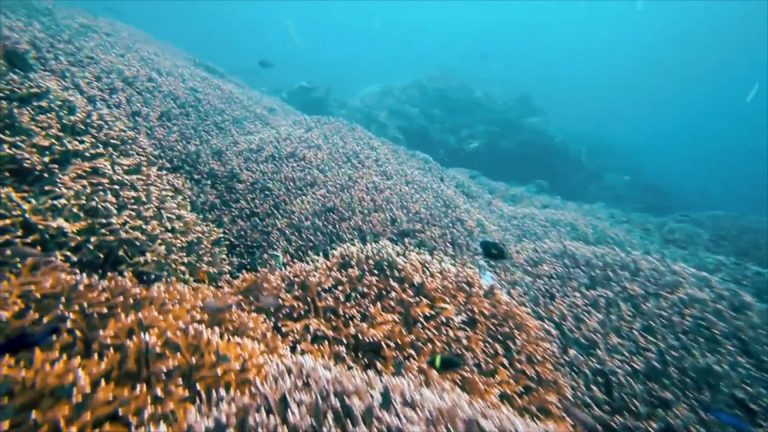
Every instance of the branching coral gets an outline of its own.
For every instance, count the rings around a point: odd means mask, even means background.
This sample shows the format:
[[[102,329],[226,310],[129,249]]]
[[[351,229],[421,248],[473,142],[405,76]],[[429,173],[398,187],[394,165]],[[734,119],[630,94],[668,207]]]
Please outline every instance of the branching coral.
[[[36,268],[39,264],[29,262],[22,274],[2,283],[0,311],[5,319],[0,322],[0,341],[27,329],[36,329],[53,319],[62,320],[64,329],[61,334],[33,350],[14,353],[0,358],[0,378],[3,406],[1,424],[13,430],[45,430],[107,426],[109,430],[127,425],[184,424],[187,411],[200,399],[221,390],[248,394],[253,382],[264,377],[262,357],[282,353],[282,346],[262,316],[244,311],[213,315],[205,310],[205,303],[220,296],[218,291],[206,285],[157,284],[149,291],[132,280],[113,276],[100,280],[69,271],[62,263]],[[223,327],[213,326],[212,318]]]
[[[242,430],[273,430],[284,425],[290,430],[347,430],[405,431],[426,430],[536,432],[555,429],[555,424],[538,424],[521,419],[514,411],[475,400],[448,383],[436,383],[428,387],[415,376],[393,377],[336,366],[309,356],[291,356],[286,358],[270,359],[267,363],[268,374],[264,381],[257,384],[248,397],[239,397],[230,393],[217,394],[208,405],[198,407],[187,416],[192,431],[212,430],[218,425],[235,425]]]
[[[244,299],[253,298],[254,286],[268,293],[275,293],[274,286],[285,286],[285,291],[280,295],[281,303],[272,316],[279,331],[294,350],[381,372],[419,374],[431,381],[439,378],[427,365],[427,360],[434,355],[451,351],[467,359],[466,367],[445,377],[471,395],[498,402],[502,401],[519,411],[536,418],[557,418],[560,412],[559,399],[568,393],[561,376],[555,370],[555,353],[546,328],[534,320],[525,309],[497,292],[485,292],[476,270],[441,258],[407,251],[388,242],[365,246],[345,246],[333,252],[328,259],[318,259],[310,264],[298,263],[275,275],[266,271],[245,277],[239,284]]]
[[[157,171],[147,158],[143,139],[129,130],[129,125],[108,111],[94,108],[81,95],[63,88],[58,81],[30,83],[10,74],[3,78],[7,85],[0,88],[0,211],[0,247],[6,252],[0,255],[0,270],[18,270],[22,259],[28,255],[54,256],[83,270],[100,274],[112,271],[129,271],[147,283],[166,277],[211,277],[229,270],[218,240],[219,230],[202,223],[191,211],[183,192],[187,187],[181,178]],[[19,96],[36,90],[39,97],[20,103]]]
[[[429,375],[426,382],[409,372],[396,380],[350,369],[344,370],[306,358],[286,357],[287,351],[265,316],[254,311],[250,297],[238,299],[238,294],[253,290],[253,277],[247,277],[229,287],[215,289],[207,285],[157,284],[148,290],[128,279],[112,275],[103,280],[84,276],[59,263],[40,263],[30,259],[21,272],[3,283],[0,300],[0,341],[24,331],[34,331],[54,320],[62,323],[63,331],[39,346],[0,357],[0,397],[5,408],[0,413],[0,428],[12,430],[54,430],[103,428],[111,431],[162,425],[174,429],[187,426],[202,427],[208,419],[218,419],[231,426],[246,425],[257,430],[266,425],[297,425],[305,429],[308,420],[297,416],[297,408],[279,408],[283,403],[324,413],[320,423],[340,427],[365,424],[369,427],[460,424],[467,419],[485,423],[488,430],[535,430],[540,426],[522,420],[509,409],[473,401],[448,382]],[[383,387],[388,386],[393,407],[381,408]],[[551,395],[559,383],[542,382]]]
[[[557,399],[573,388],[573,413],[605,429],[631,427],[711,430],[718,426],[699,407],[707,401],[730,411],[742,410],[756,429],[766,425],[766,350],[765,309],[741,288],[762,289],[766,277],[736,264],[731,247],[672,249],[645,216],[627,225],[627,214],[537,197],[535,204],[507,205],[471,183],[335,119],[302,117],[275,100],[215,78],[190,62],[117,23],[26,2],[10,2],[0,9],[4,32],[19,40],[35,64],[31,71],[0,66],[0,273],[0,349],[14,353],[2,359],[2,427],[54,430],[57,416],[69,425],[100,426],[164,424],[170,428],[208,420],[262,398],[254,389],[276,377],[263,364],[285,359],[263,355],[287,349],[310,354],[320,369],[332,363],[382,374],[392,372],[415,386],[453,386],[457,396],[493,406],[508,404],[537,419],[561,416]],[[484,292],[474,266],[480,237],[503,242],[509,259],[487,264],[487,280],[513,297]],[[445,353],[460,355],[466,362],[457,372],[438,374],[425,364],[432,355]],[[292,380],[284,390],[265,392],[279,405],[283,395],[300,407]],[[339,410],[345,406],[335,394],[312,387]],[[274,258],[278,253],[286,267],[259,271]],[[268,417],[282,426],[305,424],[284,420],[277,410]],[[221,286],[172,284],[171,280],[212,282]],[[717,231],[710,239],[718,244],[733,236]],[[433,423],[391,423],[387,424],[429,428]],[[388,237],[404,247],[376,243]],[[402,409],[421,402],[403,398]],[[260,417],[242,412],[237,419]],[[355,379],[340,372],[338,381]]]

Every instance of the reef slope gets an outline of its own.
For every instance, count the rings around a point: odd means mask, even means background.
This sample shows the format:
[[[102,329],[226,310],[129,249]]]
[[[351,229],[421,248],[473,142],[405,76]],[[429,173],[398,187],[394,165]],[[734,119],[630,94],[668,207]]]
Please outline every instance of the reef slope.
[[[195,61],[121,25],[46,5],[3,3],[0,74],[0,235],[2,282],[0,341],[17,340],[26,330],[39,347],[9,351],[1,360],[2,425],[20,430],[67,425],[103,427],[164,425],[214,428],[217,423],[256,428],[279,424],[307,430],[306,413],[315,428],[391,427],[520,430],[565,427],[578,409],[604,430],[624,428],[712,430],[721,427],[702,408],[711,405],[746,416],[754,426],[765,426],[768,409],[768,348],[765,306],[754,298],[766,276],[761,254],[736,251],[733,242],[749,236],[738,230],[722,231],[715,240],[689,245],[684,240],[703,227],[612,212],[597,206],[578,206],[518,191],[514,203],[479,184],[336,119],[303,116],[280,102],[209,73]],[[488,288],[478,270],[479,239],[491,238],[506,245],[508,260],[483,264],[497,282]],[[449,350],[470,360],[459,373],[439,374],[426,365],[426,358]]]

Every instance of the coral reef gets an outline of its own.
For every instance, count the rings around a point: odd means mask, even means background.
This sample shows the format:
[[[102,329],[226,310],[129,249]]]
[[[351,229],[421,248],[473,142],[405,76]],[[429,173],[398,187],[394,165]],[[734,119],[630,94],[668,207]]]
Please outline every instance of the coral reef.
[[[560,339],[561,357],[575,380],[590,388],[589,394],[576,394],[576,400],[614,428],[625,423],[606,420],[621,412],[636,420],[662,425],[666,420],[681,430],[693,424],[703,424],[708,431],[719,428],[700,408],[711,401],[737,410],[734,400],[744,398],[760,406],[768,404],[767,369],[768,318],[765,313],[765,307],[744,291],[735,290],[713,277],[678,264],[663,263],[651,257],[613,248],[592,248],[565,241],[557,243],[518,246],[510,252],[518,270],[510,287],[513,296],[527,296],[533,315],[554,326]]]
[[[765,280],[764,243],[749,240],[761,225],[746,223],[732,230],[725,219],[654,218],[569,202],[536,193],[545,183],[516,188],[460,170],[445,170],[429,156],[393,146],[344,121],[302,115],[279,101],[219,78],[187,56],[179,56],[129,28],[62,8],[23,2],[2,4],[3,31],[35,64],[25,71],[0,60],[0,313],[0,398],[0,429],[53,430],[65,427],[126,429],[165,425],[168,429],[277,428],[328,428],[510,430],[572,427],[568,422],[610,429],[713,430],[721,426],[701,408],[705,404],[742,415],[756,428],[767,426],[768,327],[759,284]],[[455,372],[439,373],[426,364],[433,355],[459,353],[467,362]],[[480,239],[492,239],[504,245],[507,260],[482,261]]]
[[[33,259],[24,266],[20,275],[2,283],[0,338],[4,339],[25,329],[36,329],[55,319],[60,321],[64,328],[59,336],[39,347],[0,358],[3,406],[0,423],[6,430],[88,429],[102,426],[107,430],[128,430],[128,425],[185,424],[185,415],[200,398],[223,389],[247,393],[255,379],[263,377],[262,358],[283,351],[282,345],[263,316],[244,309],[213,316],[204,310],[204,304],[225,294],[207,285],[156,284],[149,290],[130,279],[112,275],[106,278],[89,277],[72,271],[62,262],[39,262]]]
[[[376,135],[408,148],[428,154],[443,166],[475,170],[493,180],[522,184],[547,184],[541,191],[584,202],[605,202],[614,207],[667,215],[676,208],[670,193],[643,176],[640,170],[614,149],[592,142],[571,145],[556,136],[549,127],[544,111],[536,106],[529,95],[523,94],[510,98],[479,90],[449,75],[432,75],[400,85],[374,86],[361,92],[357,98],[347,101],[333,97],[329,88],[302,83],[278,94],[282,100],[305,114],[335,116],[357,123]]]
[[[252,427],[256,430],[270,430],[284,423],[294,430],[355,430],[363,429],[400,431],[423,430],[450,430],[467,432],[480,431],[535,432],[558,429],[556,424],[539,425],[521,419],[511,410],[477,401],[449,386],[437,384],[425,388],[418,380],[408,377],[381,376],[368,372],[360,372],[336,366],[309,356],[290,356],[279,361],[267,360],[267,376],[247,398],[229,393],[218,395],[210,402],[211,408],[201,406],[188,416],[192,431],[211,430],[217,425],[235,424],[242,428]]]
[[[280,292],[281,306],[274,311],[274,320],[279,332],[292,349],[320,355],[342,364],[354,364],[379,372],[402,374],[419,373],[428,377],[434,374],[427,365],[428,358],[440,353],[451,352],[468,359],[467,365],[455,373],[444,376],[470,395],[503,402],[532,418],[556,418],[560,410],[559,401],[568,393],[555,367],[554,348],[548,343],[552,336],[522,308],[498,292],[486,292],[474,267],[456,266],[448,260],[409,252],[386,242],[364,247],[347,246],[334,251],[328,258],[309,263],[298,263],[276,275],[265,271],[255,275],[249,284],[271,293]],[[253,294],[242,297],[254,298]]]
[[[4,406],[0,414],[0,430],[56,430],[102,428],[109,431],[162,425],[202,430],[209,417],[251,431],[282,424],[306,430],[310,421],[343,429],[346,424],[384,427],[390,424],[408,430],[409,426],[435,427],[460,424],[469,419],[486,425],[484,430],[537,430],[539,426],[523,420],[507,408],[474,401],[446,382],[425,383],[408,371],[400,378],[382,378],[350,368],[341,369],[313,359],[289,356],[283,343],[251,297],[255,280],[250,276],[218,288],[202,284],[159,283],[147,290],[133,279],[113,276],[102,279],[73,272],[62,262],[41,262],[32,258],[23,266],[21,274],[3,283],[0,300],[0,339],[27,329],[37,329],[56,319],[64,326],[61,334],[33,349],[0,357],[0,395]],[[314,413],[310,417],[292,414],[299,409]],[[285,399],[291,408],[279,408]]]
[[[53,255],[84,270],[106,272],[131,270],[141,280],[154,281],[167,276],[196,277],[205,272],[214,274],[227,273],[228,267],[220,247],[220,235],[216,227],[203,223],[198,216],[190,212],[190,202],[181,191],[188,189],[183,178],[158,172],[147,155],[148,141],[131,130],[130,125],[113,111],[93,100],[79,81],[65,82],[41,75],[6,73],[2,73],[3,85],[0,89],[0,202],[0,247],[6,252],[0,255],[0,271],[19,270],[19,255]]]

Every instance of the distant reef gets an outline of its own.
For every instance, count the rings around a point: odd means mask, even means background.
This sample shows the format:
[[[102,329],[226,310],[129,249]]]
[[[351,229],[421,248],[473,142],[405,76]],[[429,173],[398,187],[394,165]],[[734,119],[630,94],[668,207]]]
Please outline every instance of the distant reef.
[[[467,83],[445,74],[429,76],[399,85],[379,85],[365,90],[352,100],[336,99],[328,87],[304,82],[278,93],[283,100],[298,110],[311,115],[337,116],[361,125],[371,132],[390,141],[427,154],[443,166],[477,170],[490,179],[519,184],[537,184],[540,191],[583,202],[604,202],[614,207],[657,214],[667,214],[678,209],[670,193],[657,183],[639,174],[639,169],[620,161],[616,151],[594,145],[575,147],[557,137],[548,123],[546,113],[526,94],[510,97],[503,97],[474,88]]]

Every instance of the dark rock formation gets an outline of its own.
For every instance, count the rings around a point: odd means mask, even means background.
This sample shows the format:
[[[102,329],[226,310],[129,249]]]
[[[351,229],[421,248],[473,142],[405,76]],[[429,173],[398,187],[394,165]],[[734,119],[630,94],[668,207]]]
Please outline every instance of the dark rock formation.
[[[506,98],[481,91],[453,78],[441,75],[428,77],[400,85],[372,87],[361,93],[355,100],[347,102],[334,98],[327,88],[305,83],[300,84],[282,93],[283,100],[305,114],[341,117],[358,124],[380,137],[428,155],[443,166],[475,170],[490,179],[509,183],[532,184],[537,192],[558,195],[566,199],[587,202],[605,202],[615,207],[660,214],[676,210],[672,197],[660,186],[644,180],[636,168],[626,162],[614,151],[597,146],[572,145],[557,137],[548,126],[546,115],[527,94]]]

